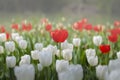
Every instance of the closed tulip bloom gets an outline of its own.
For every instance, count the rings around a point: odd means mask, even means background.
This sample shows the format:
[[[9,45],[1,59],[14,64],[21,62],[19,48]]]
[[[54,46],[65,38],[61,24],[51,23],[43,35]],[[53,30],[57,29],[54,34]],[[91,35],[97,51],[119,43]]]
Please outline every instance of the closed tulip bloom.
[[[15,49],[15,43],[12,41],[7,41],[9,42],[5,42],[5,49],[10,52],[13,52]]]
[[[48,51],[51,51],[54,56],[57,52],[58,51],[57,46],[49,45],[45,48],[48,49],[50,50]]]
[[[82,66],[78,64],[76,65],[71,64],[69,67],[69,71],[73,73],[71,74],[75,77],[74,78],[73,80],[82,80],[83,78],[83,71]]]
[[[40,52],[37,50],[33,50],[35,51],[31,51],[31,56],[33,60],[38,60],[39,58]]]
[[[12,40],[16,40],[14,39],[19,36],[19,33],[12,33],[11,36]]]
[[[91,56],[95,56],[96,54],[96,53],[95,49],[90,49],[92,48],[88,49],[85,51],[87,57]]]
[[[43,67],[40,63],[38,65],[37,63],[38,71],[42,71]]]
[[[40,53],[39,60],[43,67],[44,65],[46,67],[51,65],[52,63],[52,55],[51,51],[50,51],[46,49],[47,50],[42,50]]]
[[[36,43],[34,47],[36,50],[42,50],[43,46],[43,44],[41,43]]]
[[[117,53],[117,58],[120,59],[120,51],[118,52]]]
[[[120,80],[120,68],[119,70],[115,70],[109,73],[111,74],[108,75],[106,80]]]
[[[91,67],[92,66],[96,66],[98,63],[98,57],[96,56],[91,56],[87,58],[87,60]]]
[[[16,63],[16,57],[14,56],[8,56],[7,55],[6,60],[7,67],[11,68],[15,67]]]
[[[69,64],[69,62],[65,60],[56,60],[56,71],[59,73],[63,72],[68,70]]]
[[[98,65],[96,68],[96,75],[99,80],[105,80],[106,74],[108,71],[108,67],[105,65]]]
[[[19,43],[19,41],[23,40],[23,37],[21,36],[16,36],[15,39],[16,42]]]
[[[4,49],[3,46],[0,46],[0,54],[3,54],[4,53]]]
[[[14,68],[14,72],[17,80],[34,80],[35,78],[35,69],[33,65],[31,64],[27,65],[29,64],[23,64],[25,65],[18,66]]]
[[[70,60],[72,59],[72,51],[70,49],[66,49],[62,51],[62,55],[64,59],[69,61]]]
[[[7,38],[5,33],[0,33],[0,42],[4,42],[8,39]]]
[[[22,49],[26,49],[27,47],[27,41],[25,40],[20,40],[19,43],[19,47]]]
[[[61,47],[64,51],[64,49],[69,49],[73,50],[73,44],[68,43],[67,41],[63,41],[65,42],[61,43]]]
[[[73,45],[76,47],[80,46],[81,40],[80,38],[74,38],[73,41]]]
[[[25,55],[21,57],[21,61],[20,61],[19,65],[28,64],[30,64],[31,59],[29,55]]]
[[[102,38],[102,36],[94,36],[93,39],[93,43],[97,46],[101,45],[103,41]]]

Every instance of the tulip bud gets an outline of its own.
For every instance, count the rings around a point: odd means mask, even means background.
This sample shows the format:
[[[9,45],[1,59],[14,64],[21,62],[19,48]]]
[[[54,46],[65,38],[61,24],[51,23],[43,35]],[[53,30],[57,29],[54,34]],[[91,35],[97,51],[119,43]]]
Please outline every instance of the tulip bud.
[[[118,52],[117,53],[117,58],[120,59],[120,51]]]
[[[57,60],[56,63],[56,70],[58,73],[62,72],[67,71],[69,66],[69,62],[64,60]]]
[[[14,56],[8,56],[7,55],[6,60],[7,67],[11,68],[15,67],[16,63],[16,57]]]
[[[20,40],[23,40],[23,37],[21,36],[17,36],[16,35],[15,40],[18,44]]]
[[[119,76],[120,72],[120,68],[119,70],[115,70],[111,72],[110,73],[106,78],[108,78],[105,80],[120,80],[120,74]]]
[[[65,60],[69,60],[68,61],[72,59],[72,51],[69,49],[64,49],[62,52],[63,57]]]
[[[15,43],[12,41],[7,41],[9,42],[5,42],[5,49],[10,52],[13,52],[15,49]]]
[[[69,49],[73,50],[73,44],[71,44],[66,41],[65,40],[62,44],[61,42],[61,48],[64,49]]]
[[[91,56],[95,56],[96,54],[96,53],[95,49],[88,49],[84,52],[86,52],[86,55],[87,57]]]
[[[31,56],[33,60],[38,60],[40,55],[40,52],[37,50],[33,50],[35,51],[31,51]]]
[[[5,33],[0,33],[0,42],[5,42],[7,40],[6,35]]]
[[[31,64],[30,63],[31,60],[29,55],[25,55],[21,57],[21,61],[20,61],[19,65],[27,64]]]
[[[34,47],[35,47],[36,50],[42,50],[43,46],[43,44],[41,43],[36,43]]]
[[[3,46],[0,46],[0,54],[3,54],[4,53],[4,49]]]
[[[106,74],[108,71],[108,67],[106,65],[102,66],[103,65],[98,65],[96,68],[96,76],[97,76],[99,80],[105,80]]]
[[[19,33],[13,33],[11,34],[12,40],[16,40],[14,39],[19,36]]]
[[[98,63],[98,57],[96,56],[91,56],[87,58],[88,63],[92,66],[96,66]]]
[[[57,46],[49,45],[48,45],[46,49],[49,49],[54,56],[57,52]]]
[[[38,65],[37,63],[38,70],[41,71],[42,71],[43,67],[40,63]]]
[[[25,64],[20,66],[15,67],[14,72],[17,79],[18,80],[34,80],[35,76],[35,69],[33,65],[31,64],[27,65],[29,64]]]
[[[97,46],[101,45],[103,40],[102,41],[102,36],[94,36],[93,39],[93,43]]]
[[[40,53],[39,60],[43,67],[44,65],[46,67],[51,65],[52,63],[52,55],[51,51],[50,51],[46,49],[42,50]]]
[[[20,40],[19,43],[19,47],[22,49],[26,49],[27,47],[27,41],[25,40]]]
[[[80,46],[81,41],[80,38],[74,38],[73,41],[73,45],[76,47]]]

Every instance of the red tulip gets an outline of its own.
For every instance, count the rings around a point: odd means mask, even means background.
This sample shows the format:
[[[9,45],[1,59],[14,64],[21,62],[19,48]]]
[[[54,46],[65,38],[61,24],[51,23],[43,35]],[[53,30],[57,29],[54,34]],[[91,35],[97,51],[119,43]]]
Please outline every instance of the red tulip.
[[[7,40],[10,38],[10,34],[6,32],[6,36]]]
[[[6,31],[4,26],[0,26],[0,32],[3,33]]]
[[[32,29],[32,25],[30,23],[26,24],[24,23],[23,22],[22,27],[23,32],[25,30],[26,31],[30,31]]]
[[[19,28],[18,24],[12,24],[11,28],[12,26],[12,29],[18,30]]]
[[[99,25],[93,27],[94,32],[95,31],[98,32],[102,31],[102,26],[97,26]]]
[[[52,25],[51,24],[47,24],[45,27],[46,31],[49,31],[49,33],[52,29]]]
[[[111,29],[110,32],[111,34],[116,35],[120,35],[120,28],[113,28],[115,29]]]
[[[64,42],[67,38],[68,36],[68,31],[64,29],[59,29],[61,30],[57,30],[51,31],[51,36],[54,41],[58,43]]]
[[[118,36],[113,34],[109,35],[111,36],[108,36],[109,41],[113,42],[113,43],[117,42],[118,38]]]
[[[114,24],[115,27],[119,27],[120,26],[120,22],[119,21],[115,21]]]
[[[110,50],[110,45],[100,45],[99,47],[100,51],[104,54],[108,53]]]
[[[84,29],[87,30],[92,30],[93,28],[92,29],[92,24],[88,24],[84,26]]]

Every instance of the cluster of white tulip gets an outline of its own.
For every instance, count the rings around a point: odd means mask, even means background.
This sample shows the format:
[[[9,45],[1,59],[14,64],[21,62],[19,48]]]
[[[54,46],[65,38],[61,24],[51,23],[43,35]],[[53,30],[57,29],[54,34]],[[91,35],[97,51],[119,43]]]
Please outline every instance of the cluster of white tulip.
[[[106,65],[98,65],[96,68],[96,74],[99,80],[120,80],[120,74],[119,76],[120,72],[120,59],[116,59],[114,60],[110,60],[108,66]]]
[[[98,35],[99,36],[95,36],[94,35],[93,40],[94,45],[98,46],[102,44],[103,40],[102,41],[102,36]]]
[[[82,80],[83,76],[83,70],[81,65],[77,64],[78,65],[72,65],[74,64],[69,65],[69,62],[65,60],[57,60],[56,63],[56,70],[58,74],[58,79],[61,80]]]
[[[0,42],[5,42],[7,39],[6,33],[0,33]]]
[[[92,66],[96,66],[98,63],[98,55],[97,57],[95,49],[88,49],[85,51],[86,53],[87,60],[91,67]]]

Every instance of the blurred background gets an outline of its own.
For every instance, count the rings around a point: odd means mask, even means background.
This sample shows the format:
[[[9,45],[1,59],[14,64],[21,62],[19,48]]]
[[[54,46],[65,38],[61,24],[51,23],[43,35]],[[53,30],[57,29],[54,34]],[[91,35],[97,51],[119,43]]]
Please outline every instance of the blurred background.
[[[34,17],[47,17],[51,18],[62,17],[66,17],[74,20],[76,19],[87,18],[91,20],[92,21],[96,21],[96,19],[100,22],[115,20],[120,18],[120,0],[0,0],[0,19],[3,20],[14,18],[19,16],[20,17],[28,18],[29,17],[33,18]]]

